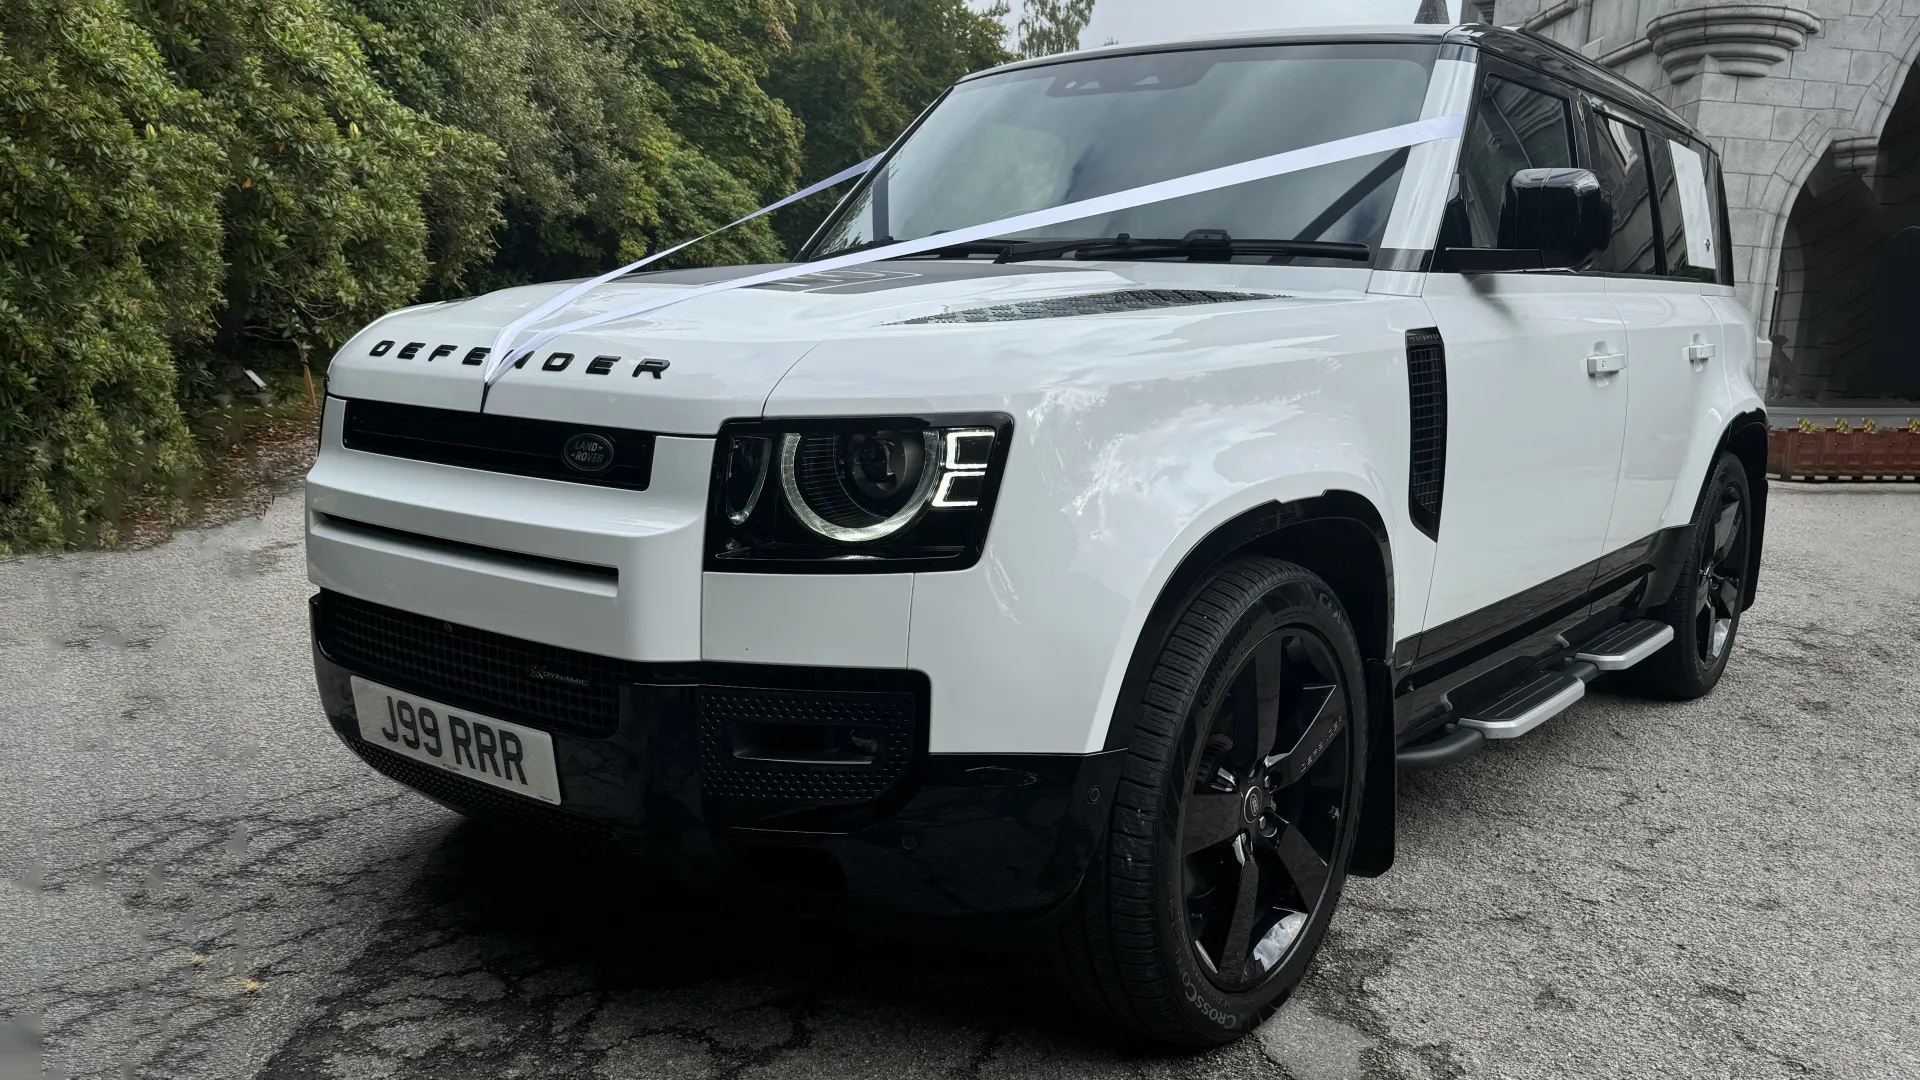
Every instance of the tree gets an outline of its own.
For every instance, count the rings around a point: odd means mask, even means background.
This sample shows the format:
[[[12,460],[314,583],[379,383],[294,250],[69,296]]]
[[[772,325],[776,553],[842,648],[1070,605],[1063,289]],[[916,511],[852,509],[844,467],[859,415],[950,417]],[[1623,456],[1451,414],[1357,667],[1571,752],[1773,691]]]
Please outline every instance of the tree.
[[[203,132],[211,120],[205,102],[176,83],[151,39],[131,22],[121,0],[7,0],[0,10],[0,213],[0,556],[88,540],[112,541],[117,499],[144,481],[170,485],[191,473],[198,461],[177,402],[173,351],[204,339],[211,331],[225,276],[220,209],[229,164],[218,142]]]
[[[1033,58],[1053,55],[1078,49],[1082,33],[1090,19],[1096,0],[1027,0],[1017,28],[1017,51],[1022,58]]]
[[[962,0],[801,0],[794,26],[792,51],[774,61],[766,86],[805,124],[803,180],[817,181],[882,151],[960,76],[1011,60],[1003,46],[1005,5],[982,12],[971,11]],[[831,197],[824,195],[779,215],[778,229],[790,252],[809,237],[831,206]]]

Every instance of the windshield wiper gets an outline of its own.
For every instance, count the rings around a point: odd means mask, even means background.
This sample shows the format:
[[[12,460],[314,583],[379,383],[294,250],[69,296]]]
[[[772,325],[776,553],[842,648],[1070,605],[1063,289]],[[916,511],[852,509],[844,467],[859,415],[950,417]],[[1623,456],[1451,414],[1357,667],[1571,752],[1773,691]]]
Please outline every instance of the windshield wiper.
[[[1034,242],[1008,246],[996,260],[1001,263],[1040,259],[1058,259],[1070,255],[1083,260],[1136,260],[1184,258],[1194,261],[1226,261],[1241,255],[1262,255],[1319,258],[1366,262],[1372,257],[1369,245],[1309,240],[1235,239],[1222,230],[1194,230],[1181,240],[1136,238],[1123,234],[1118,237]]]

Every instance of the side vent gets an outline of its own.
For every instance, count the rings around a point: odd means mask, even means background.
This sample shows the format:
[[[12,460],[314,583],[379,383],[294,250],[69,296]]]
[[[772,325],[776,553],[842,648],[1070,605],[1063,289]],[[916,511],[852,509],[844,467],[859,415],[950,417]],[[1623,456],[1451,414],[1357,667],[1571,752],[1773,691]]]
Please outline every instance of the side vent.
[[[1407,332],[1407,359],[1411,412],[1410,511],[1413,524],[1431,538],[1437,539],[1441,521],[1446,464],[1448,407],[1444,344],[1438,329],[1429,328]]]

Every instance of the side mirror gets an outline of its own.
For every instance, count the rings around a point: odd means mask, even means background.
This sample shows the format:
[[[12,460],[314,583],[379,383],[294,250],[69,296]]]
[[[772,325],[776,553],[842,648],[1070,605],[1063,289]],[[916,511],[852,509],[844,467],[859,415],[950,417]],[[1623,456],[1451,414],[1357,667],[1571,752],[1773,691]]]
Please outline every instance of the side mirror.
[[[1530,169],[1517,172],[1511,179],[1503,206],[1499,234],[1501,248],[1540,250],[1544,269],[1577,266],[1608,245],[1612,233],[1612,205],[1593,173],[1583,169]]]
[[[1511,179],[1503,203],[1496,249],[1444,249],[1435,269],[1466,273],[1481,273],[1505,270],[1558,269],[1579,266],[1610,243],[1612,228],[1612,204],[1593,173],[1583,169],[1529,169],[1517,171]]]

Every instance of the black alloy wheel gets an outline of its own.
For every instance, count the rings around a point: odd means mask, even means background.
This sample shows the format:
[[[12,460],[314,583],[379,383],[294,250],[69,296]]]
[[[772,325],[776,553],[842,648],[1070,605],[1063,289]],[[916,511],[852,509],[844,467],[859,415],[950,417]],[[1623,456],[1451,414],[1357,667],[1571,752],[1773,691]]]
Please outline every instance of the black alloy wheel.
[[[1722,454],[1705,484],[1696,510],[1688,558],[1669,602],[1649,614],[1673,626],[1676,638],[1662,650],[1624,674],[1626,685],[1648,696],[1673,700],[1691,700],[1705,695],[1715,688],[1729,660],[1753,576],[1758,570],[1752,544],[1754,509],[1750,476],[1741,460],[1731,454]]]
[[[1728,481],[1721,484],[1704,520],[1706,549],[1694,590],[1693,641],[1702,666],[1716,665],[1728,651],[1734,627],[1742,613],[1745,591],[1748,523],[1745,486]]]
[[[1270,1015],[1302,980],[1325,934],[1342,891],[1358,828],[1366,757],[1365,690],[1358,642],[1341,602],[1322,579],[1299,566],[1267,558],[1246,558],[1223,565],[1198,587],[1168,634],[1142,693],[1107,836],[1048,954],[1056,977],[1084,1008],[1136,1033],[1164,1042],[1205,1047],[1235,1040]]]
[[[1306,628],[1294,627],[1272,631],[1252,648],[1214,711],[1192,785],[1179,810],[1185,920],[1193,949],[1210,979],[1222,990],[1238,994],[1257,988],[1285,959],[1328,896],[1332,860],[1341,845],[1345,789],[1351,770],[1347,696],[1329,646]]]

